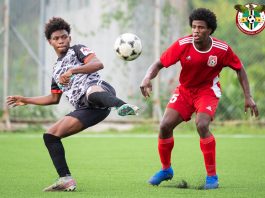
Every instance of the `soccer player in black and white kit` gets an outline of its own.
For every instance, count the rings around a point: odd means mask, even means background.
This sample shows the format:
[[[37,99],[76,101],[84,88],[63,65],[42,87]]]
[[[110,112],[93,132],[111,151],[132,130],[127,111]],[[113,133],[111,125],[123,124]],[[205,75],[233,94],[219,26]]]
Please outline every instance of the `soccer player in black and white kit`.
[[[51,126],[43,136],[44,141],[54,165],[60,178],[53,184],[43,190],[45,191],[72,191],[76,189],[76,182],[72,177],[66,161],[64,148],[60,138],[62,138],[75,134],[102,121],[109,115],[111,107],[116,107],[117,111],[120,116],[132,115],[136,115],[139,108],[136,106],[128,104],[116,97],[115,89],[109,84],[101,79],[98,73],[104,66],[91,49],[83,45],[75,45],[70,47],[71,38],[70,33],[71,29],[69,24],[63,18],[54,17],[45,25],[45,36],[49,43],[54,49],[58,57],[53,69],[51,88],[51,93],[46,96],[34,97],[10,96],[6,99],[9,106],[20,106],[29,104],[40,105],[45,105],[58,104],[63,92],[71,104],[75,107],[74,111],[68,114]]]

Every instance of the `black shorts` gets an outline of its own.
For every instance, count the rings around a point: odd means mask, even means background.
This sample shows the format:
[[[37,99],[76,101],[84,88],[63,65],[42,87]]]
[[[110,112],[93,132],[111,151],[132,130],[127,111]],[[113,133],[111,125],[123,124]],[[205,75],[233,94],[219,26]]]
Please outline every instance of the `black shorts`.
[[[111,108],[102,107],[98,107],[88,102],[87,98],[86,97],[86,92],[79,100],[76,109],[65,116],[71,116],[77,118],[84,126],[86,128],[90,127],[102,121],[110,114]],[[111,85],[104,81],[100,80],[94,80],[89,83],[89,87],[94,85],[98,85],[100,86],[106,91],[110,93],[115,96],[116,94],[115,90]]]
[[[76,118],[83,124],[84,128],[84,129],[92,126],[95,125],[100,122],[104,120],[110,113],[110,108],[101,109],[97,108],[94,108],[84,107],[75,110],[66,115],[67,116],[75,117]]]

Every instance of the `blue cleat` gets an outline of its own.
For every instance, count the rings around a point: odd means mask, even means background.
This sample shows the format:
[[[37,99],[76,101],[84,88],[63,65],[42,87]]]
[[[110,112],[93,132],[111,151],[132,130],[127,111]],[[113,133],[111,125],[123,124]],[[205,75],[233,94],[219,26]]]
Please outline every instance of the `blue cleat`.
[[[207,176],[206,178],[206,182],[204,188],[204,189],[208,190],[206,189],[214,189],[218,188],[219,185],[218,180],[218,176],[216,175],[214,176]]]
[[[173,177],[174,173],[172,167],[170,166],[169,168],[162,170],[162,169],[153,176],[152,176],[148,182],[152,185],[158,185],[163,181],[171,180]]]

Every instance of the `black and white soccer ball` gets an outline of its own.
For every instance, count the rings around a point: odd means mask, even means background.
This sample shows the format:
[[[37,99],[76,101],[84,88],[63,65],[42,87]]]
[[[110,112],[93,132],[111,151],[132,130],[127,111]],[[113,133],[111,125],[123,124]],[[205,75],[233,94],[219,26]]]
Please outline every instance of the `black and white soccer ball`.
[[[249,15],[247,19],[250,24],[253,24],[255,21],[255,16],[251,15],[250,16]]]
[[[141,54],[142,50],[142,46],[141,41],[137,35],[130,33],[124,33],[117,38],[114,45],[114,49],[117,55],[122,59],[126,61],[131,61],[136,59]]]

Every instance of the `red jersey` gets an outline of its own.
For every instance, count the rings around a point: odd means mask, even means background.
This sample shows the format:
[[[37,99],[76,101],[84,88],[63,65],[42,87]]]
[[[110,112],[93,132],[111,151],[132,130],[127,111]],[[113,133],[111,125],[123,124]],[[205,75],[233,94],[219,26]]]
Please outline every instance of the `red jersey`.
[[[211,87],[213,90],[217,85],[219,88],[219,74],[223,67],[229,66],[231,68],[235,70],[240,70],[242,66],[241,61],[228,45],[224,42],[216,39],[217,38],[210,37],[212,41],[212,45],[208,51],[199,51],[195,46],[193,42],[193,38],[191,35],[179,39],[174,43],[164,52],[160,58],[160,60],[164,67],[168,67],[180,61],[182,68],[180,75],[180,84],[186,88],[194,88]]]

